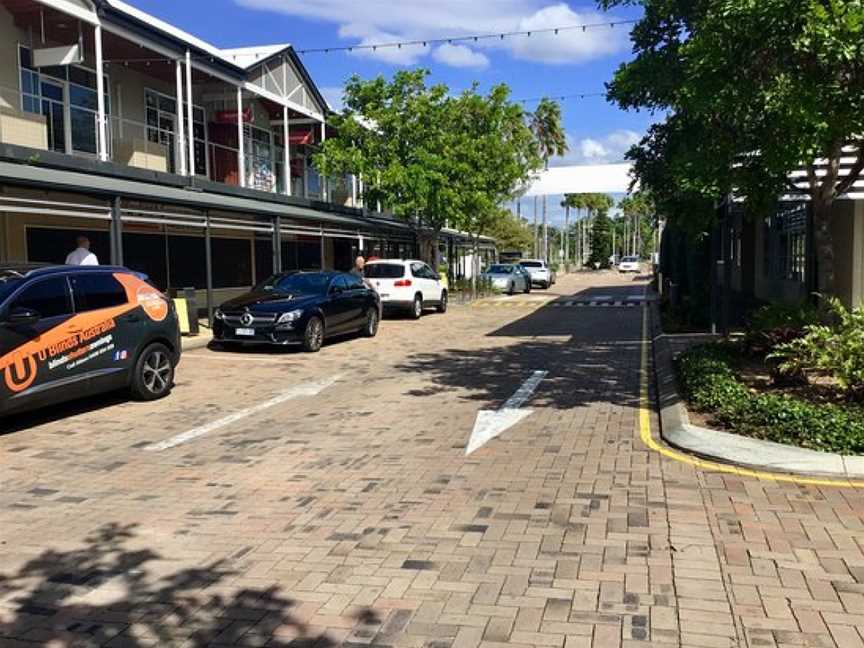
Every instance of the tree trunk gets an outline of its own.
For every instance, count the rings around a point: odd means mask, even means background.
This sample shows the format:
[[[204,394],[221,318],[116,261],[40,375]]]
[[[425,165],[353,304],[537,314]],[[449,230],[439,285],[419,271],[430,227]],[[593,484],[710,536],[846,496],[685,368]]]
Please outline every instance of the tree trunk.
[[[835,290],[835,271],[833,237],[831,222],[831,214],[832,202],[817,196],[812,200],[814,231],[814,242],[816,250],[817,289],[821,295],[833,295]]]
[[[538,197],[534,195],[534,214],[533,237],[533,241],[532,256],[537,259],[538,255]]]
[[[548,231],[547,210],[547,198],[545,194],[542,199],[543,215],[543,259],[548,265],[549,261]]]
[[[564,239],[563,243],[564,247],[564,254],[565,264],[569,264],[569,236],[570,238],[569,229],[569,221],[570,207],[566,205],[565,210],[565,218]]]

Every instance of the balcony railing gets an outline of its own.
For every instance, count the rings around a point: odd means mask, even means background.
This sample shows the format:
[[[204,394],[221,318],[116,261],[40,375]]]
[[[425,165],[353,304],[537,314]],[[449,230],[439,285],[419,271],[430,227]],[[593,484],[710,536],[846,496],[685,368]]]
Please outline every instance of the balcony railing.
[[[18,89],[0,86],[0,142],[31,148],[93,158],[97,158],[97,112],[88,108],[21,93]],[[107,118],[108,157],[112,162],[126,166],[168,173],[188,173],[190,168],[188,142],[179,140],[173,131],[154,125],[109,114]],[[244,153],[244,178],[241,184],[240,153],[237,147],[196,138],[194,147],[195,175],[226,185],[243,186],[273,193],[286,194],[284,171],[284,147],[274,147],[270,155],[262,155],[248,146]],[[291,195],[321,200],[327,196],[340,205],[356,206],[350,177],[329,179],[325,190],[324,183],[306,159],[294,157],[291,178]],[[296,169],[297,165],[303,169],[299,174]]]

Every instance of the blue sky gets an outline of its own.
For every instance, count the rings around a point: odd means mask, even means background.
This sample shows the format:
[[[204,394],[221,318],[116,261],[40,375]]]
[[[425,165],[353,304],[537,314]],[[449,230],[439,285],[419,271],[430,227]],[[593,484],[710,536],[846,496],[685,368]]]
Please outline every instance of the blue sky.
[[[594,3],[574,0],[568,3],[540,0],[244,0],[130,0],[136,6],[222,48],[289,42],[298,49],[549,28],[634,18],[639,14],[625,9],[606,14],[598,12]],[[391,74],[402,67],[422,66],[431,69],[433,79],[459,91],[477,80],[484,88],[503,81],[510,85],[516,99],[601,92],[619,64],[630,57],[629,26],[591,30],[564,31],[557,35],[535,35],[454,46],[402,48],[365,53],[308,54],[302,57],[314,79],[331,102],[337,103],[341,84],[353,73],[366,77]],[[571,152],[553,164],[620,162],[624,152],[651,124],[651,115],[622,112],[599,97],[562,101],[563,113]]]

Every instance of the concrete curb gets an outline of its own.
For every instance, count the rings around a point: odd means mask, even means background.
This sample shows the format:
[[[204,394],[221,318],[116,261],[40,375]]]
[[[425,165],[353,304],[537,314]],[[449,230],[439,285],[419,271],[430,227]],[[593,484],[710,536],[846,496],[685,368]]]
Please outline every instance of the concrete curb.
[[[704,428],[691,424],[685,404],[678,392],[673,362],[674,356],[669,337],[663,334],[660,328],[659,304],[654,302],[649,305],[651,317],[651,336],[657,393],[660,410],[661,438],[669,445],[701,457],[724,463],[772,472],[797,473],[844,478],[864,478],[864,456],[848,456],[805,449]],[[708,339],[712,336],[702,336]]]
[[[204,329],[198,336],[184,336],[181,338],[182,350],[184,352],[206,347],[212,340],[212,333],[208,330]]]

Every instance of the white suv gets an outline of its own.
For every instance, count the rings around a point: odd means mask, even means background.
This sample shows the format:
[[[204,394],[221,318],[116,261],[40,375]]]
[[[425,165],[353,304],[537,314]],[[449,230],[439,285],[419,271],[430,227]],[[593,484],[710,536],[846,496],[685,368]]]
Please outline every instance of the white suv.
[[[379,294],[384,309],[406,309],[414,319],[422,317],[424,308],[434,307],[441,313],[446,312],[448,299],[447,290],[441,282],[439,276],[425,262],[414,260],[385,259],[367,262],[364,271],[364,278]]]
[[[542,260],[534,259],[526,259],[519,262],[519,264],[528,271],[531,277],[531,283],[545,289],[554,284],[556,280],[555,272]]]
[[[630,272],[639,273],[641,270],[640,260],[638,256],[624,256],[618,266],[619,273],[625,273]]]

